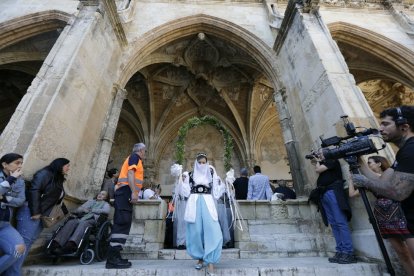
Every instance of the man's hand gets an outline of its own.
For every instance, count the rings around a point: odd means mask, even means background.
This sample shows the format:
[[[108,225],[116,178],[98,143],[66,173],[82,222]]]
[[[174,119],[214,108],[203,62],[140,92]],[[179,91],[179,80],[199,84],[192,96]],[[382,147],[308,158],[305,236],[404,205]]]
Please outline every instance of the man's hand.
[[[367,188],[369,185],[370,180],[365,176],[361,174],[353,174],[351,178],[352,178],[353,185],[360,188]]]
[[[135,191],[131,194],[131,198],[130,203],[133,204],[137,204],[139,200],[138,192],[136,191]]]

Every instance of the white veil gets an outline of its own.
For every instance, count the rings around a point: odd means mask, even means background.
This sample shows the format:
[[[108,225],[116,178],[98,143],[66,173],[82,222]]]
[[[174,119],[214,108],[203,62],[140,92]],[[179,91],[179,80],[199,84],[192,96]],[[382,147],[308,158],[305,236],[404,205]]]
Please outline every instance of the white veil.
[[[196,158],[194,165],[193,178],[195,185],[201,185],[209,187],[209,184],[213,181],[210,169],[209,163],[207,161],[206,164],[199,164]]]

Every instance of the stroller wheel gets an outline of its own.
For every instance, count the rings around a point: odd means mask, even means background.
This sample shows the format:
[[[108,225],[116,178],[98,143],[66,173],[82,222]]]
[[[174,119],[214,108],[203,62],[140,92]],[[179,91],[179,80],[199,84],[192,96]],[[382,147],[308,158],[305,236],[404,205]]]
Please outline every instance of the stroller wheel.
[[[92,249],[88,249],[84,251],[83,251],[80,256],[80,263],[84,265],[86,265],[90,264],[94,260],[95,254],[93,250]]]

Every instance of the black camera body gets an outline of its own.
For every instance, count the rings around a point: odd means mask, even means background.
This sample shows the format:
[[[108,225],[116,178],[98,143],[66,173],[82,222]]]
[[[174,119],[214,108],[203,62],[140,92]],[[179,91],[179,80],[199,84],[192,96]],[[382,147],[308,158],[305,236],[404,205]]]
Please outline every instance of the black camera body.
[[[369,135],[378,134],[378,130],[376,129],[370,128],[360,132],[357,132],[355,127],[352,122],[349,122],[347,115],[341,116],[344,123],[344,127],[348,135],[345,137],[341,137],[335,136],[325,139],[320,138],[321,142],[322,152],[325,159],[336,159],[345,158],[353,156],[359,156],[378,152],[378,150],[373,142],[369,137]],[[316,156],[313,153],[304,157],[311,160]],[[311,158],[309,157],[314,156]]]

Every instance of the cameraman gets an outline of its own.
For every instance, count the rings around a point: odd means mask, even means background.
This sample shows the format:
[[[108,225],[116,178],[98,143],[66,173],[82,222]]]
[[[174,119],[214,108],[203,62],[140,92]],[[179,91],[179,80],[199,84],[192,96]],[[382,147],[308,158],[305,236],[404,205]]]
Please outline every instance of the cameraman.
[[[402,107],[391,108],[387,109],[380,113],[380,132],[385,142],[390,142],[395,144],[399,149],[394,164],[389,168],[380,176],[374,174],[360,157],[359,160],[360,169],[363,175],[354,174],[352,178],[355,185],[359,187],[365,187],[385,197],[399,201],[406,217],[408,229],[413,236],[406,239],[412,258],[414,257],[414,158],[414,106],[400,106]]]
[[[321,214],[325,224],[330,223],[336,243],[336,252],[335,256],[328,259],[330,263],[348,264],[357,262],[356,258],[353,254],[353,247],[350,229],[349,228],[348,222],[351,218],[351,211],[345,192],[344,194],[343,183],[344,183],[340,164],[338,160],[325,159],[321,153],[310,161],[315,167],[315,172],[319,175],[317,181],[317,185],[320,195],[321,207]]]

